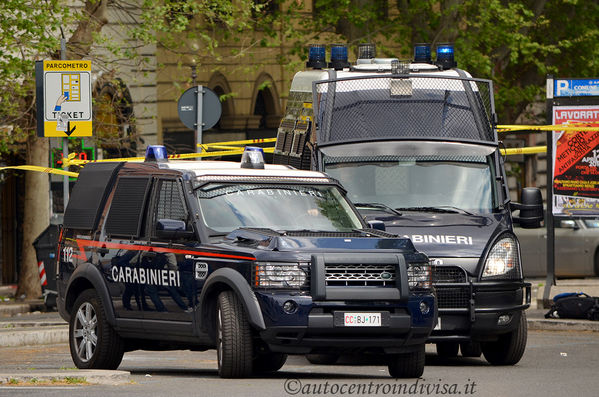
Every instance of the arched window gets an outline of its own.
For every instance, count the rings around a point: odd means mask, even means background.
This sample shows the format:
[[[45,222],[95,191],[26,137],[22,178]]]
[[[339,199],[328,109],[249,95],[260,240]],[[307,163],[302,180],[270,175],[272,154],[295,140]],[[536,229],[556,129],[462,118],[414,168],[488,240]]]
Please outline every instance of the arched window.
[[[93,134],[97,144],[98,150],[102,150],[103,158],[131,157],[136,155],[138,143],[138,140],[133,119],[133,105],[131,95],[128,89],[121,79],[117,78],[110,80],[100,80],[96,85],[94,92],[94,118],[93,126],[94,130]]]

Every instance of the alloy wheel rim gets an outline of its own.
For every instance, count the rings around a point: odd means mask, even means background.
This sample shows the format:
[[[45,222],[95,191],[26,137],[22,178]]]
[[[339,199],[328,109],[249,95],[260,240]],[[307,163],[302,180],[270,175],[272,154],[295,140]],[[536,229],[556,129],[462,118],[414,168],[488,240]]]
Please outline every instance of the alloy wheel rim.
[[[86,302],[81,305],[77,311],[76,316],[73,334],[73,340],[77,356],[81,361],[86,362],[92,358],[97,346],[97,316],[93,306],[88,302]]]

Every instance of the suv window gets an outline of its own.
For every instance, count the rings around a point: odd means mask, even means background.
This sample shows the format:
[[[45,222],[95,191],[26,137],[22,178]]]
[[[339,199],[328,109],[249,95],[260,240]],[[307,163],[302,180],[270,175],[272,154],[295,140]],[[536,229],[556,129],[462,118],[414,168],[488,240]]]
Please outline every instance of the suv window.
[[[180,183],[176,180],[160,180],[158,183],[158,191],[156,201],[156,208],[154,212],[154,230],[156,230],[155,226],[158,220],[165,219],[179,220],[187,223],[188,217],[188,212],[183,197],[183,191]]]
[[[228,233],[240,227],[255,227],[289,231],[297,230],[348,231],[362,227],[358,216],[354,213],[349,204],[336,187],[332,186],[290,185],[263,185],[246,183],[232,184],[210,183],[197,190],[198,197],[204,223],[212,230],[221,233]]]
[[[124,236],[132,238],[136,238],[140,237],[142,228],[142,221],[146,200],[149,190],[151,179],[148,177],[120,177],[118,181],[107,217],[105,230],[108,236]]]

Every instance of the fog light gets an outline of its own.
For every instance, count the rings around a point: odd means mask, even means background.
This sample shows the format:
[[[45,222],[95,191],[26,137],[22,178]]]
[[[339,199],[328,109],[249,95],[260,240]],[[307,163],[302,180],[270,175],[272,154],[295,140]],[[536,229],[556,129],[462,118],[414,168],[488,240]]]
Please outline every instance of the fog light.
[[[429,305],[426,302],[422,301],[421,301],[419,306],[421,313],[425,315],[429,313],[430,309]]]
[[[283,309],[286,314],[292,314],[296,312],[298,308],[298,306],[296,302],[291,300],[287,301],[283,304]]]
[[[505,315],[501,315],[499,316],[497,321],[497,325],[501,326],[509,324],[511,320],[511,315],[507,314]]]

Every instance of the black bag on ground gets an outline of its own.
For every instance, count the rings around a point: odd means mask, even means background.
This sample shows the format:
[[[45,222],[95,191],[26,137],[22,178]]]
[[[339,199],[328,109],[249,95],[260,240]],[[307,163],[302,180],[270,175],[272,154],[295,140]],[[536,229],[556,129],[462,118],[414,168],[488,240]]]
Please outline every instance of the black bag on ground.
[[[581,319],[586,319],[599,321],[599,297],[592,297],[584,293],[580,292],[578,293],[563,293],[556,295],[553,299],[553,303],[549,311],[545,314],[545,318],[558,318]]]

